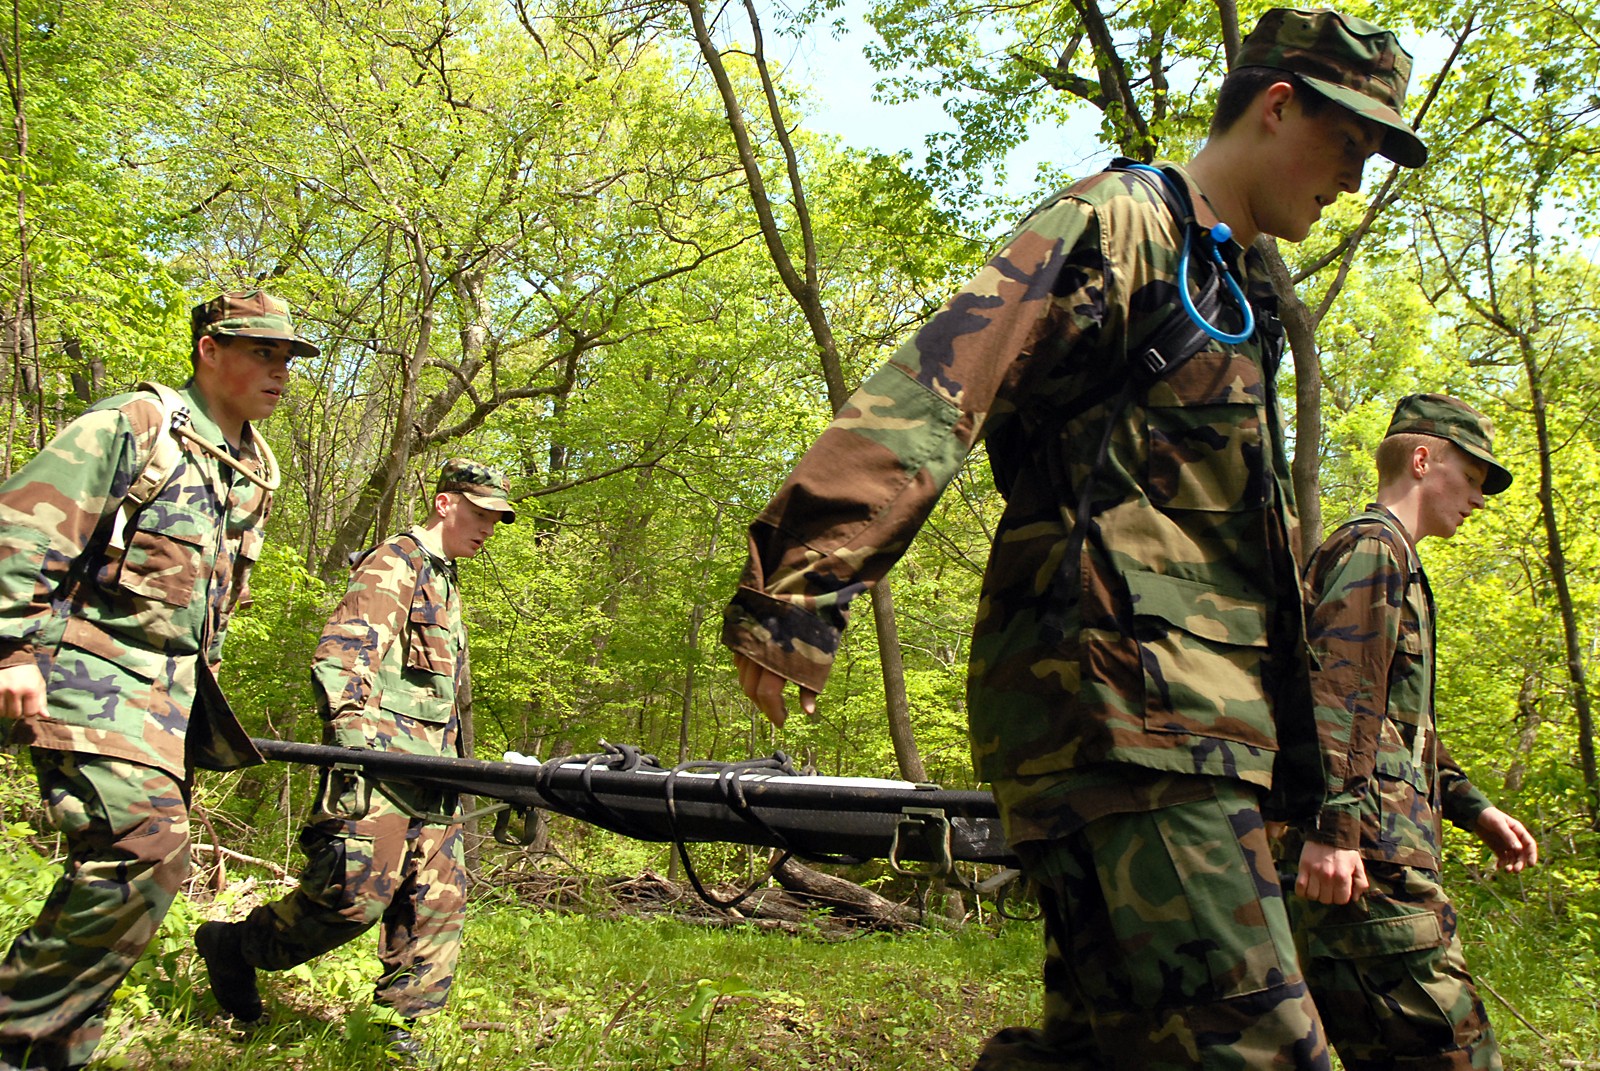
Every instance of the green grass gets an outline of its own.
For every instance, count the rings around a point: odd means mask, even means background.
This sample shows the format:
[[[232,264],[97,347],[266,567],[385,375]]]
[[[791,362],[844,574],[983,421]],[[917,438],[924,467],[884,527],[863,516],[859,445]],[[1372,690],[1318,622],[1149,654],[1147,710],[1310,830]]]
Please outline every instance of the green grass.
[[[971,925],[962,931],[829,938],[816,931],[789,934],[743,926],[716,928],[662,918],[556,912],[520,906],[503,895],[474,903],[450,1007],[422,1030],[447,1067],[538,1070],[691,1068],[712,1071],[828,1071],[965,1068],[994,1029],[1037,1020],[1040,942],[1037,924]],[[199,916],[192,905],[180,909],[119,997],[105,1048],[91,1070],[253,1071],[270,1068],[365,1070],[389,1067],[373,1044],[382,1028],[367,997],[379,967],[367,938],[295,971],[261,976],[269,1013],[259,1025],[241,1028],[217,1013],[186,938]],[[1467,954],[1503,1043],[1508,1071],[1556,1068],[1561,1060],[1600,1060],[1595,940],[1582,919],[1551,913],[1532,887],[1502,881],[1486,886],[1458,881]]]
[[[871,935],[842,940],[741,928],[723,929],[651,918],[598,918],[479,903],[470,913],[467,940],[448,1010],[426,1022],[424,1036],[448,1066],[479,1069],[702,1068],[708,1071],[898,1069],[968,1066],[989,1032],[1036,1017],[1039,940],[1036,927],[1021,924],[894,937]],[[124,992],[107,1046],[92,1067],[248,1071],[258,1068],[371,1068],[387,1066],[371,1044],[381,1030],[366,999],[378,964],[363,940],[296,971],[261,976],[269,1014],[256,1026],[241,1028],[219,1015],[204,989],[204,974],[192,959],[174,970],[191,984],[166,985],[152,1002]]]
[[[1480,994],[1504,1050],[1507,1071],[1545,1071],[1563,1066],[1561,1060],[1578,1061],[1587,1067],[1600,1063],[1600,927],[1592,909],[1584,907],[1595,902],[1592,890],[1585,893],[1570,888],[1572,873],[1542,866],[1520,879],[1506,875],[1490,883],[1447,874],[1446,883],[1458,910],[1468,965],[1479,983]]]

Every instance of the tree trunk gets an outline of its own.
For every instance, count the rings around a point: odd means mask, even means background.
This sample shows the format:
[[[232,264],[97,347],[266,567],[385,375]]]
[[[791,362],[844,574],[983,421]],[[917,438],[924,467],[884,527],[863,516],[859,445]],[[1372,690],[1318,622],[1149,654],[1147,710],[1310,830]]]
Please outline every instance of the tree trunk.
[[[1322,519],[1320,501],[1320,447],[1322,432],[1321,367],[1315,336],[1316,322],[1311,309],[1298,298],[1291,276],[1274,240],[1263,236],[1256,247],[1264,256],[1279,303],[1280,318],[1283,322],[1296,376],[1295,425],[1296,451],[1291,463],[1291,477],[1300,523],[1300,562],[1306,561],[1322,540]]]
[[[901,778],[913,782],[926,782],[927,777],[915,740],[910,718],[901,647],[899,643],[891,592],[885,582],[872,590],[872,604],[879,645],[885,689],[888,725]]]
[[[32,271],[26,182],[19,179],[16,183],[16,218],[19,243],[17,255],[17,290],[8,317],[8,342],[13,364],[13,377],[6,446],[2,477],[10,476],[19,396],[26,393],[25,382],[31,378],[37,381],[37,345],[32,298]],[[19,46],[14,52],[5,50],[5,41],[0,41],[0,63],[12,109],[16,175],[27,176],[29,165],[29,132],[26,114],[19,8],[14,7],[11,31],[5,38]],[[30,443],[41,448],[44,441],[44,429],[37,408],[33,414]]]
[[[699,600],[699,594],[704,592],[711,564],[716,558],[725,509],[724,503],[719,500],[711,530],[709,546],[704,557],[697,599],[692,609],[687,637],[688,657],[684,675],[678,732],[677,762],[681,764],[689,758],[689,729],[694,707],[694,700],[697,683],[696,671],[699,652],[699,641],[705,614],[705,603]],[[679,859],[675,851],[669,854],[669,879],[678,881]]]
[[[1546,561],[1557,596],[1563,631],[1567,667],[1578,724],[1579,759],[1586,792],[1591,826],[1600,830],[1600,779],[1597,775],[1593,719],[1587,691],[1581,639],[1568,577],[1562,539],[1556,515],[1551,456],[1552,451],[1542,373],[1531,341],[1525,334],[1518,337],[1519,350],[1528,380],[1537,436],[1540,474],[1539,501],[1546,542]]]
[[[1527,759],[1533,752],[1537,742],[1539,728],[1542,722],[1537,684],[1539,678],[1534,672],[1524,673],[1517,700],[1517,717],[1519,724],[1518,738],[1512,761],[1508,767],[1504,779],[1504,787],[1507,793],[1516,794],[1522,790],[1527,771]]]
[[[762,84],[774,133],[784,152],[791,195],[805,258],[802,275],[791,258],[776,220],[736,92],[711,37],[700,0],[686,0],[698,46],[718,87],[769,254],[782,280],[805,317],[817,346],[832,411],[837,414],[848,396],[837,347],[821,297],[814,236],[796,157],[765,59],[760,22],[752,0],[744,0],[754,39],[753,55]],[[886,578],[873,587],[871,600],[877,625],[889,726],[903,777],[923,781],[922,766],[910,724],[901,650],[898,641],[889,582]]]
[[[913,909],[893,902],[847,880],[828,875],[804,866],[791,858],[774,870],[774,876],[787,891],[807,897],[838,914],[853,916],[880,928],[901,929],[919,925],[918,913]]]

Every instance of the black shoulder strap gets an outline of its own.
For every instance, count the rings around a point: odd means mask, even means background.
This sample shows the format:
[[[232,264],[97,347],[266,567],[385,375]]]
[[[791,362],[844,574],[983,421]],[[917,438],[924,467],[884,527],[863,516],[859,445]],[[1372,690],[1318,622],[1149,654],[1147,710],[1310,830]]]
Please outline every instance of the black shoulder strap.
[[[1185,311],[1177,299],[1168,315],[1144,337],[1127,339],[1129,376],[1119,384],[1115,376],[1108,379],[1110,389],[1081,400],[1083,409],[1098,405],[1120,393],[1110,422],[1113,426],[1122,409],[1135,394],[1171,374],[1208,345],[1208,335]],[[1166,181],[1128,158],[1118,157],[1104,171],[1125,174],[1157,193],[1181,231],[1198,227],[1185,180],[1175,168],[1166,170],[1172,181]],[[996,487],[1003,497],[1009,497],[1011,477],[1022,452],[1028,448],[1023,436],[1014,423],[985,438]],[[1214,323],[1223,305],[1223,284],[1215,264],[1204,257],[1199,292],[1192,300],[1202,316]],[[1103,462],[1111,431],[1108,425],[1107,442],[1103,442],[1095,464],[1096,470]],[[1180,286],[1188,285],[1188,280],[1177,280]]]
[[[1128,342],[1128,374],[1107,415],[1106,422],[1090,472],[1076,495],[1073,524],[1064,554],[1053,577],[1040,627],[1047,635],[1064,635],[1066,611],[1077,600],[1071,593],[1078,583],[1082,550],[1087,537],[1096,483],[1106,464],[1110,441],[1123,412],[1137,395],[1174,372],[1207,346],[1210,336],[1186,310],[1179,295],[1175,295],[1172,309],[1161,323],[1145,338]],[[1105,170],[1126,173],[1155,190],[1172,215],[1185,242],[1210,241],[1196,221],[1184,176],[1172,168],[1162,177],[1126,158],[1118,158]],[[1208,256],[1190,259],[1191,275],[1198,265],[1198,291],[1191,299],[1201,318],[1215,323],[1223,306],[1222,268]],[[1178,288],[1189,287],[1190,279],[1181,277],[1175,281]],[[1071,488],[1061,487],[1058,493],[1068,495]]]
[[[1144,339],[1129,339],[1128,354],[1134,378],[1145,387],[1171,374],[1207,345],[1208,335],[1185,311],[1180,301],[1163,321]],[[1164,169],[1167,179],[1159,177],[1130,159],[1118,157],[1105,170],[1128,174],[1155,191],[1165,204],[1181,232],[1194,231],[1187,236],[1192,240],[1203,233],[1196,220],[1186,181],[1175,168]],[[1222,312],[1224,287],[1219,269],[1207,256],[1191,260],[1191,272],[1199,270],[1198,291],[1192,299],[1197,311],[1207,320],[1215,322]],[[1176,285],[1187,286],[1189,279],[1179,279]]]

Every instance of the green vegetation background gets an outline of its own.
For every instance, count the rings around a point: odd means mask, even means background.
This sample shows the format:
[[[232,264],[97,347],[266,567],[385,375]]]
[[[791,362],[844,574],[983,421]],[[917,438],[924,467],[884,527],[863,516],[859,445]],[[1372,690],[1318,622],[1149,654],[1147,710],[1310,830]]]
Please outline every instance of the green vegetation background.
[[[264,428],[287,471],[252,592],[229,637],[223,683],[253,734],[319,740],[305,667],[349,553],[414,520],[439,462],[466,453],[507,468],[522,512],[463,573],[473,646],[475,753],[580,754],[609,739],[677,758],[735,759],[782,749],[832,774],[895,776],[876,637],[862,606],[818,713],[774,731],[749,711],[715,635],[744,556],[743,530],[829,415],[814,335],[774,269],[722,104],[693,39],[693,2],[602,8],[480,0],[239,3],[227,15],[189,0],[18,0],[0,38],[9,113],[0,142],[0,328],[7,472],[92,401],[146,378],[184,378],[188,305],[219,288],[266,282],[289,299],[324,357],[297,364],[289,397]],[[1451,542],[1422,548],[1440,607],[1440,713],[1452,750],[1487,792],[1540,836],[1542,865],[1518,879],[1495,877],[1475,840],[1450,833],[1446,877],[1513,1068],[1600,1061],[1600,858],[1584,756],[1594,753],[1566,643],[1586,668],[1595,653],[1600,520],[1593,210],[1599,41],[1593,4],[1359,4],[1418,45],[1412,104],[1434,156],[1422,173],[1390,176],[1375,161],[1364,194],[1340,200],[1308,243],[1283,250],[1295,292],[1315,314],[1315,354],[1279,377],[1300,463],[1317,469],[1327,523],[1359,508],[1371,490],[1370,455],[1397,397],[1422,388],[1454,391],[1493,415],[1516,484]],[[1035,1015],[1040,934],[969,900],[959,928],[934,901],[926,933],[836,939],[823,922],[794,935],[631,915],[608,879],[670,870],[664,851],[555,822],[548,855],[532,860],[483,849],[457,994],[429,1039],[465,1067],[962,1067],[988,1031]],[[1100,83],[1094,56],[1053,4],[1011,4],[982,21],[942,0],[880,0],[872,9],[879,59],[901,66],[886,95],[938,94],[962,129],[918,159],[864,153],[807,132],[808,93],[777,62],[840,11],[767,12],[767,42],[813,237],[810,262],[848,382],[855,383],[967,276],[1031,198],[1147,136],[1180,160],[1197,142],[1219,73],[1222,12],[1248,25],[1261,8],[1146,0],[1105,10],[1145,132],[1132,131],[1129,108],[1072,96]],[[370,1060],[372,951],[358,944],[272,982],[268,1023],[237,1032],[197,990],[191,928],[272,894],[309,803],[305,778],[271,766],[199,781],[196,837],[269,864],[229,863],[223,886],[206,866],[116,1003],[113,1036],[97,1067],[363,1067]],[[928,778],[970,789],[963,686],[969,624],[998,501],[980,456],[953,486],[893,577],[911,720]],[[57,863],[24,755],[0,770],[7,840],[0,858],[0,921],[10,933],[33,917]],[[749,24],[711,12],[782,242],[804,264],[800,203],[762,98]],[[1002,183],[994,162],[1021,137],[1065,146],[1039,175]],[[707,870],[730,881],[748,872],[739,851],[705,849]],[[509,877],[532,869],[571,890],[555,902]],[[1099,135],[1100,157],[1075,158],[1060,131]],[[906,897],[871,868],[851,876]]]

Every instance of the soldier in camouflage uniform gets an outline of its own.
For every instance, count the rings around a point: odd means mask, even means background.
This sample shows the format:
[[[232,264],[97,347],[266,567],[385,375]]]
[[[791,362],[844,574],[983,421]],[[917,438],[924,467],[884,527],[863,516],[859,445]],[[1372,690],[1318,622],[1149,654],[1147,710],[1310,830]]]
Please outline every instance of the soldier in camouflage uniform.
[[[746,693],[777,725],[786,717],[783,691],[793,681],[808,712],[827,678],[853,599],[887,573],[978,439],[988,436],[997,485],[1009,491],[984,580],[969,664],[969,724],[977,776],[992,783],[1010,841],[1038,889],[1046,924],[1044,1029],[1005,1029],[986,1044],[978,1068],[1327,1069],[1327,1044],[1299,968],[1260,808],[1285,718],[1308,721],[1294,505],[1274,383],[1280,352],[1271,285],[1253,242],[1260,232],[1298,242],[1339,194],[1357,190],[1369,154],[1420,166],[1427,152],[1399,114],[1411,63],[1390,32],[1329,11],[1272,10],[1249,35],[1223,87],[1208,142],[1186,168],[1174,168],[1205,228],[1224,220],[1233,230],[1217,247],[1256,311],[1254,333],[1225,308],[1230,343],[1212,342],[1169,375],[1139,386],[1133,368],[1153,330],[1172,316],[1185,229],[1147,183],[1131,172],[1103,172],[1053,195],[1022,224],[988,266],[857,390],[750,529],[750,559],[723,626]]]
[[[1290,912],[1307,977],[1333,1043],[1348,1071],[1500,1069],[1498,1046],[1464,962],[1453,906],[1440,887],[1441,819],[1478,833],[1511,873],[1537,861],[1537,844],[1521,823],[1498,809],[1467,779],[1438,736],[1434,705],[1435,604],[1415,546],[1425,537],[1450,538],[1464,519],[1511,483],[1511,475],[1492,456],[1492,423],[1482,413],[1449,396],[1422,393],[1401,400],[1377,454],[1378,500],[1335,530],[1309,561],[1306,583],[1315,711],[1329,794],[1312,820],[1285,836],[1286,886],[1293,885]]]
[[[447,998],[460,945],[466,888],[461,827],[444,816],[455,813],[455,798],[399,785],[369,784],[331,774],[335,785],[321,797],[328,810],[300,834],[308,862],[292,895],[254,910],[241,923],[206,922],[196,932],[196,946],[208,965],[214,992],[223,1008],[241,1020],[255,1020],[263,1013],[254,971],[287,969],[343,945],[382,921],[380,955],[384,968],[374,999],[408,1021],[439,1011]],[[427,522],[394,537],[363,555],[321,638],[312,671],[329,745],[431,756],[460,756],[461,713],[458,701],[468,681],[468,650],[454,562],[475,556],[500,520],[514,521],[505,477],[493,468],[454,458],[443,465]],[[402,1055],[420,1057],[423,1049],[404,1026],[396,1026],[386,1039]]]
[[[270,451],[250,422],[268,417],[284,393],[291,358],[319,352],[296,335],[284,303],[257,291],[224,294],[192,310],[193,377],[173,395],[187,423],[178,429],[155,387],[107,399],[74,421],[0,488],[0,715],[15,722],[14,738],[30,743],[43,799],[67,850],[66,867],[34,925],[17,937],[0,969],[0,1071],[84,1065],[99,1041],[109,1000],[155,933],[189,872],[188,792],[195,767],[226,769],[260,760],[214,684],[230,613],[244,598],[277,478]]]

